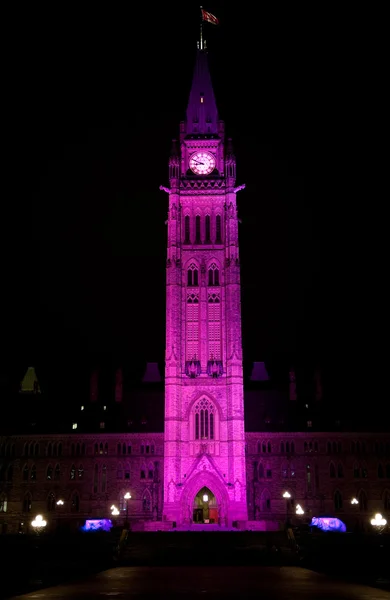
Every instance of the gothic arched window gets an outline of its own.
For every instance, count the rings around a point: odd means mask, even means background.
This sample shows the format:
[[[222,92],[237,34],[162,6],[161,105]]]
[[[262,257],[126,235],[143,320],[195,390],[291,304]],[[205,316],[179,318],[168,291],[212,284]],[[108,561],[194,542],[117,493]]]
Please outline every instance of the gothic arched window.
[[[143,511],[145,512],[149,512],[152,510],[152,506],[151,497],[149,490],[145,490],[142,501]]]
[[[261,500],[261,510],[264,512],[269,512],[271,509],[271,499],[269,491],[266,489],[262,491]]]
[[[28,480],[29,470],[27,465],[26,463],[23,469],[22,476],[23,481],[27,481]]]
[[[186,325],[187,329],[186,334],[186,349],[187,361],[191,361],[198,360],[199,354],[199,298],[198,293],[190,293],[187,295],[186,312]]]
[[[203,398],[197,402],[194,408],[194,437],[198,440],[211,440],[215,439],[215,407],[208,399]]]
[[[79,506],[80,502],[78,493],[76,492],[75,491],[72,495],[71,500],[71,512],[79,512]]]
[[[337,474],[338,478],[343,478],[344,474],[343,473],[343,467],[341,463],[339,463],[338,466],[337,470]]]
[[[198,280],[198,269],[196,264],[192,263],[189,266],[187,273],[187,285],[191,287],[192,286],[196,287],[199,285]]]
[[[185,244],[189,244],[190,242],[190,216],[186,215],[184,219],[184,242]]]
[[[76,478],[76,469],[74,464],[72,464],[70,471],[70,478],[71,480],[75,480]]]
[[[221,217],[222,216],[218,215],[216,217],[216,240],[215,240],[217,244],[222,242],[222,234],[221,221]]]
[[[54,474],[54,478],[55,480],[59,480],[60,478],[60,467],[58,463],[55,468]]]
[[[31,480],[35,481],[36,479],[36,467],[34,464],[31,468],[30,477]]]
[[[200,244],[201,242],[201,219],[199,215],[196,215],[195,220],[195,242],[196,244]]]
[[[107,466],[104,464],[102,467],[101,487],[102,494],[106,492],[107,484]]]
[[[341,510],[343,506],[343,501],[341,492],[338,490],[336,490],[334,494],[334,507],[336,511],[339,510]]]
[[[211,234],[210,217],[211,216],[207,215],[205,217],[205,243],[207,244],[211,243]]]
[[[213,263],[209,266],[208,271],[208,285],[211,286],[218,286],[220,285],[219,276],[219,271],[218,266],[214,263]]]
[[[55,509],[56,504],[54,492],[50,492],[47,499],[47,508],[48,512],[53,512]]]
[[[32,504],[32,498],[30,493],[26,493],[23,499],[23,512],[31,512]]]
[[[83,465],[80,464],[78,470],[78,478],[79,480],[83,479],[84,475],[84,470]]]
[[[98,465],[96,464],[94,468],[93,485],[93,492],[96,493],[98,492],[98,478],[99,474]]]
[[[221,310],[219,293],[208,293],[208,330],[209,360],[214,361],[221,361]]]
[[[154,467],[153,463],[149,463],[148,468],[148,479],[149,479],[153,480],[154,476]]]
[[[52,480],[53,478],[53,469],[52,465],[48,465],[46,473],[46,477],[48,480]]]
[[[367,496],[364,490],[361,490],[358,495],[359,507],[360,511],[367,511]]]

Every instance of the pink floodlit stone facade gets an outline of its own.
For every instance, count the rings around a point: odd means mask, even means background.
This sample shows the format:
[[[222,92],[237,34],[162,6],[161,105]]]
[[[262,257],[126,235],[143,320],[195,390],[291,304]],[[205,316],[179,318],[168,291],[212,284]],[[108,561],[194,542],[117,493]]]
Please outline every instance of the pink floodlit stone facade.
[[[219,120],[205,52],[199,49],[186,119],[180,126],[180,144],[174,143],[169,163],[169,188],[162,188],[169,196],[166,286],[167,293],[166,320],[165,417],[164,450],[164,492],[163,519],[180,523],[192,522],[195,497],[206,486],[217,499],[218,521],[223,524],[247,520],[244,414],[238,226],[236,194],[244,186],[236,187],[236,165],[230,142],[225,140],[224,123]]]

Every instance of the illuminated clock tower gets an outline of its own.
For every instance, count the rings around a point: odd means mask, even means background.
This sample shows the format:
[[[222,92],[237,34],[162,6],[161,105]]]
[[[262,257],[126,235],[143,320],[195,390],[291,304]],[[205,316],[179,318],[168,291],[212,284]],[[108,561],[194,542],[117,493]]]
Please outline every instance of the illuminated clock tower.
[[[219,118],[210,76],[206,51],[198,48],[194,74],[185,121],[180,124],[180,141],[174,141],[169,162],[169,188],[161,187],[169,196],[166,284],[167,293],[166,316],[165,418],[164,451],[164,519],[180,524],[214,522],[224,526],[247,519],[243,384],[238,227],[236,193],[245,186],[236,187],[236,164],[230,140],[226,142],[224,124]]]

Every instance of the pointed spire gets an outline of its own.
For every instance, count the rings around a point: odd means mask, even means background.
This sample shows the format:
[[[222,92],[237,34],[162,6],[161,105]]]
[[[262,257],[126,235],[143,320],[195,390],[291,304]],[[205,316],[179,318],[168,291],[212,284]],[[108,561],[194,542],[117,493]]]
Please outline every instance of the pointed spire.
[[[26,372],[20,385],[20,393],[41,393],[41,391],[37,376],[34,367],[29,367]]]
[[[197,55],[194,73],[187,111],[186,120],[186,134],[218,134],[218,112],[208,65],[207,53],[203,50],[198,50]]]

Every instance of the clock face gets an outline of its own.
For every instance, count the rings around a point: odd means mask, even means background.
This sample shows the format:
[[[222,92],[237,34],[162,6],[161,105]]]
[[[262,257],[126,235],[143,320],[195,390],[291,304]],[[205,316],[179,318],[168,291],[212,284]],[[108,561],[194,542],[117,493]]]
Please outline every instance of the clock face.
[[[195,173],[199,175],[206,175],[211,173],[215,168],[215,157],[211,153],[205,152],[196,152],[191,155],[189,162],[190,169]]]

